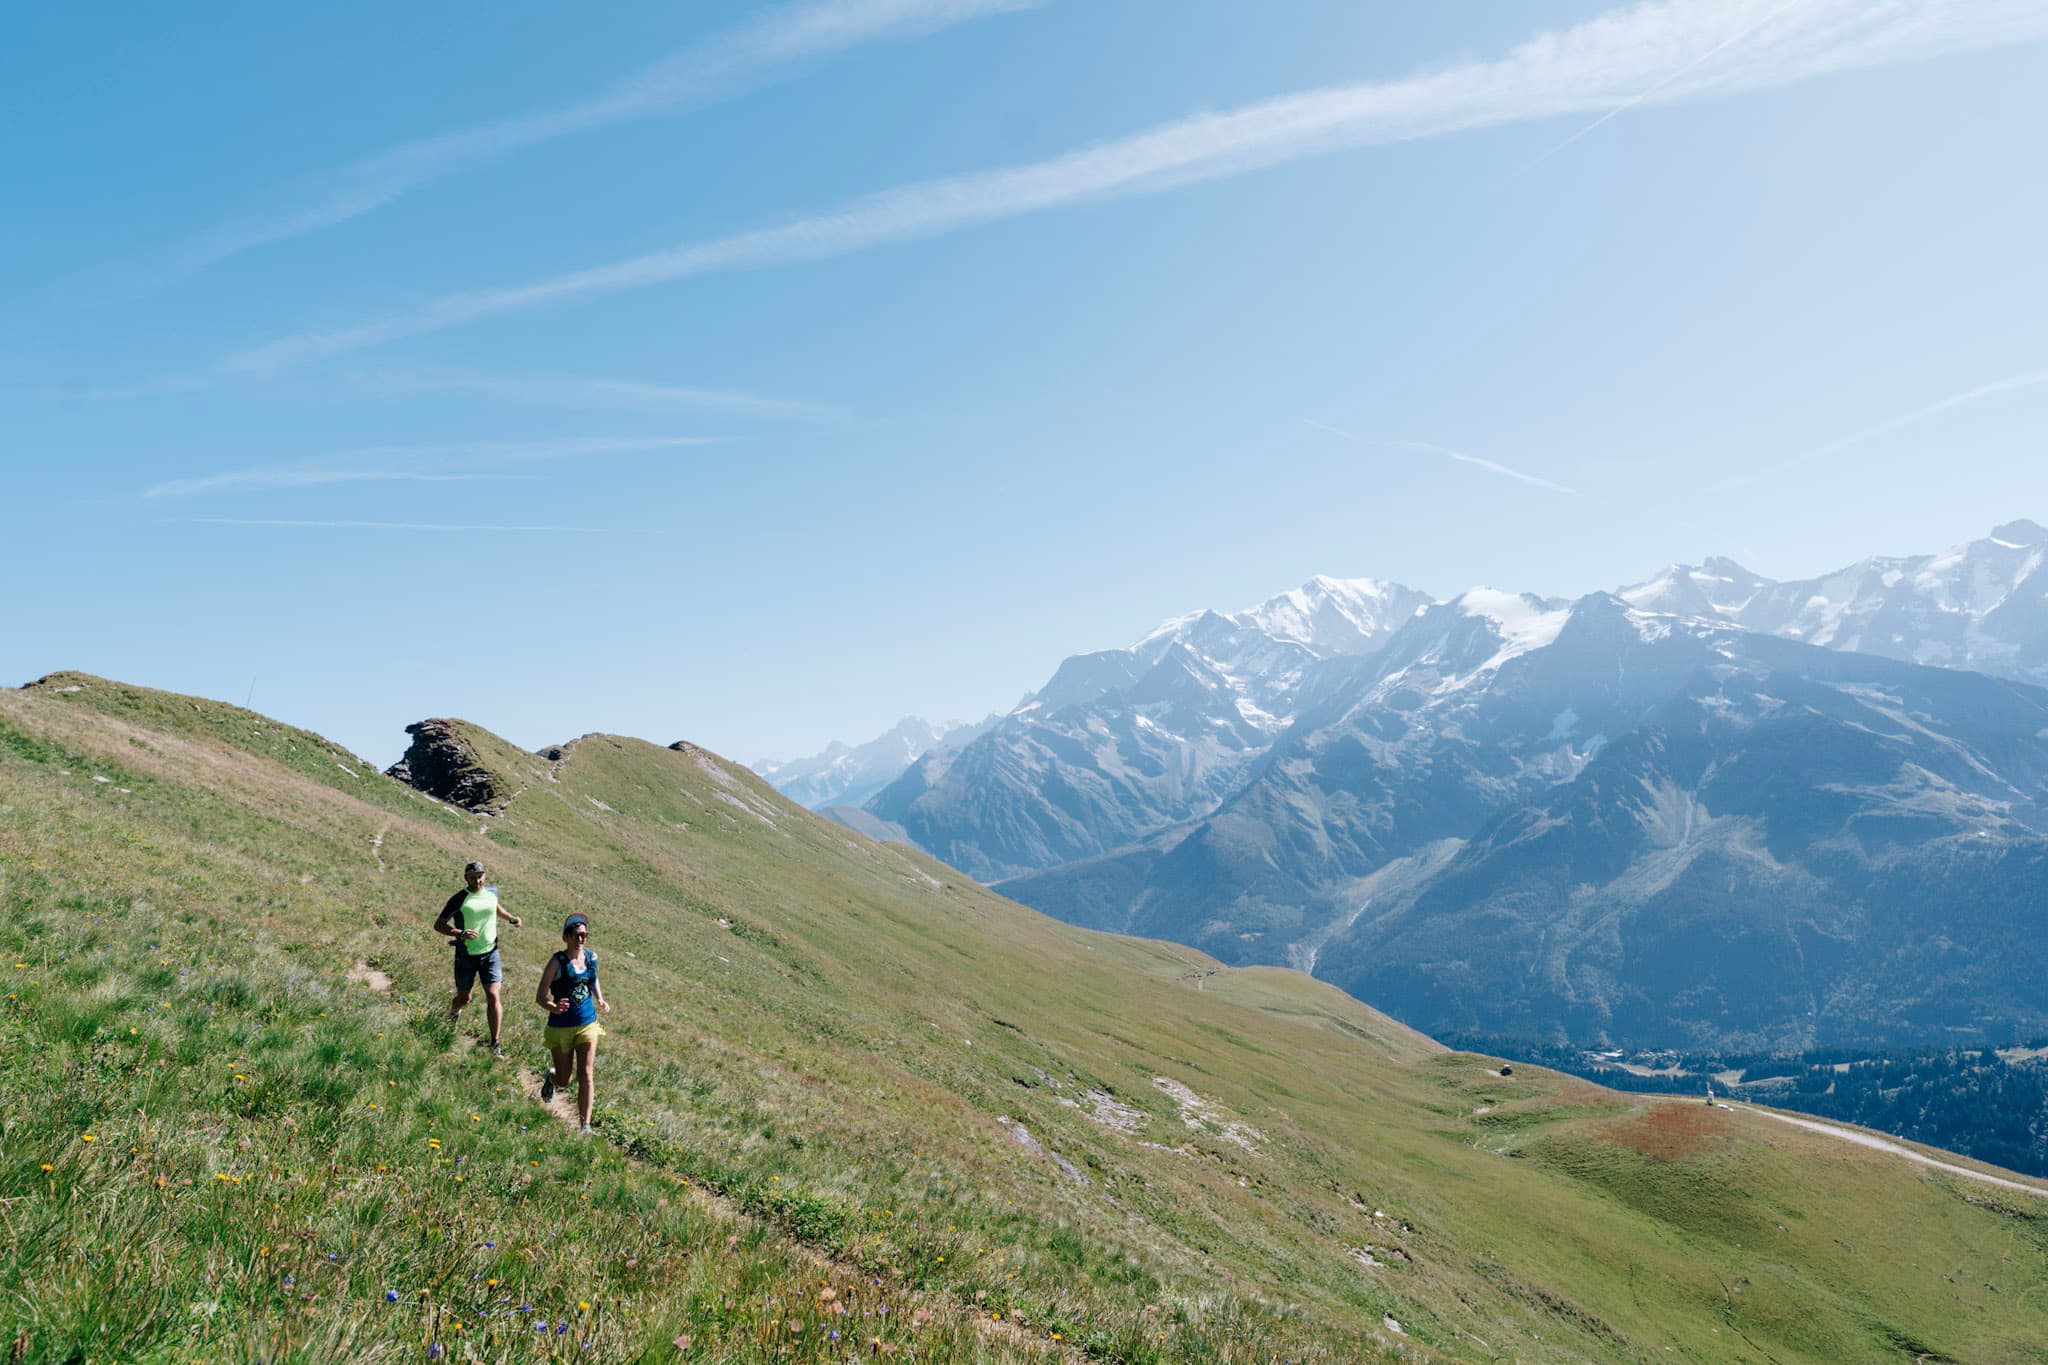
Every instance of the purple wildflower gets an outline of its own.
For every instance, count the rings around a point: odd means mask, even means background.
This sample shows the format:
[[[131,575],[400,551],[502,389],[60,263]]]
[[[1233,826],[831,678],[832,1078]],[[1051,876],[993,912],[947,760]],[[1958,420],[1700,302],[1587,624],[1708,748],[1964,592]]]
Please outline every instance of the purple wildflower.
[[[386,1303],[394,1303],[398,1301],[399,1296],[396,1290],[387,1290],[385,1296]]]

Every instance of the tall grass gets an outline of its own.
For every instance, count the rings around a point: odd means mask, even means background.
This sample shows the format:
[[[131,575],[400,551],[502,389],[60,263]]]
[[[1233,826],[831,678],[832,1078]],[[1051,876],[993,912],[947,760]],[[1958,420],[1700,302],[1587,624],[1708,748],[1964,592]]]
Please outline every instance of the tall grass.
[[[0,1193],[10,1253],[0,1265],[0,1313],[22,1360],[320,1359],[838,1361],[857,1356],[940,1362],[1086,1357],[1134,1361],[1175,1359],[1274,1360],[1288,1350],[1264,1323],[1217,1323],[1212,1338],[1142,1313],[1106,1324],[1078,1305],[1012,1288],[1008,1270],[946,1272],[977,1260],[973,1232],[910,1233],[844,1192],[811,1191],[737,1167],[687,1177],[677,1167],[689,1155],[616,1116],[597,1139],[576,1135],[527,1095],[517,1066],[470,1046],[437,1016],[339,983],[273,969],[283,953],[267,939],[108,900],[55,895],[16,874],[0,917],[9,990],[0,1015]],[[1069,1265],[1084,1253],[1070,1237],[1056,1244]],[[710,1197],[704,1174],[730,1194]]]

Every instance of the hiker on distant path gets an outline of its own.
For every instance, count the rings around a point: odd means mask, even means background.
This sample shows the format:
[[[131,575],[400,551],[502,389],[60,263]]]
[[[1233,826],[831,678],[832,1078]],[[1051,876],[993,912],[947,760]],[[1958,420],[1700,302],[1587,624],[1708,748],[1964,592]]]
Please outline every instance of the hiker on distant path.
[[[552,1061],[541,1090],[542,1101],[552,1100],[557,1088],[569,1085],[572,1064],[578,1088],[579,1119],[582,1133],[592,1134],[593,1084],[592,1072],[597,1041],[604,1033],[596,1014],[611,1012],[599,985],[597,954],[588,950],[588,922],[585,914],[570,914],[561,929],[565,948],[551,956],[541,975],[535,1002],[550,1013],[544,1037]]]
[[[485,987],[490,1048],[494,1053],[502,1051],[500,1037],[502,1014],[501,987],[502,969],[497,940],[499,919],[517,928],[523,922],[501,906],[496,888],[483,885],[485,870],[482,862],[470,861],[463,870],[467,889],[452,896],[438,916],[433,929],[453,941],[455,991],[447,1016],[451,1025],[470,999],[474,982],[481,976]]]

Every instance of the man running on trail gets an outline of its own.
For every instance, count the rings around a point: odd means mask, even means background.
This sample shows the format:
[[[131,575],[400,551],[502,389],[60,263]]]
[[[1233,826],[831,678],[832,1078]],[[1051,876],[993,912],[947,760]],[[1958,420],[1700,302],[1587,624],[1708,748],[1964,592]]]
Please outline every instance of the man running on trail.
[[[433,929],[453,941],[455,991],[447,1018],[451,1026],[471,997],[473,985],[480,975],[485,985],[490,1050],[500,1052],[502,967],[497,944],[497,924],[500,919],[518,928],[522,921],[501,907],[496,888],[483,885],[485,870],[482,862],[470,861],[463,870],[467,889],[452,896],[438,916]]]

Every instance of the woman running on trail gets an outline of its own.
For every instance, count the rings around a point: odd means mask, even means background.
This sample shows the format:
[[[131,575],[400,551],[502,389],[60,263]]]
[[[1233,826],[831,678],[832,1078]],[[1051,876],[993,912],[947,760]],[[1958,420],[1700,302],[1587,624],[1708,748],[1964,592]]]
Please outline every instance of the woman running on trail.
[[[598,1012],[610,1013],[599,984],[597,955],[587,949],[588,918],[578,912],[567,917],[562,930],[565,949],[551,956],[541,975],[535,1002],[550,1013],[544,1040],[551,1054],[551,1065],[541,1090],[542,1101],[551,1101],[558,1087],[568,1086],[572,1063],[578,1088],[579,1119],[582,1133],[592,1134],[593,1081],[592,1074],[596,1044],[605,1031],[597,1021]]]

